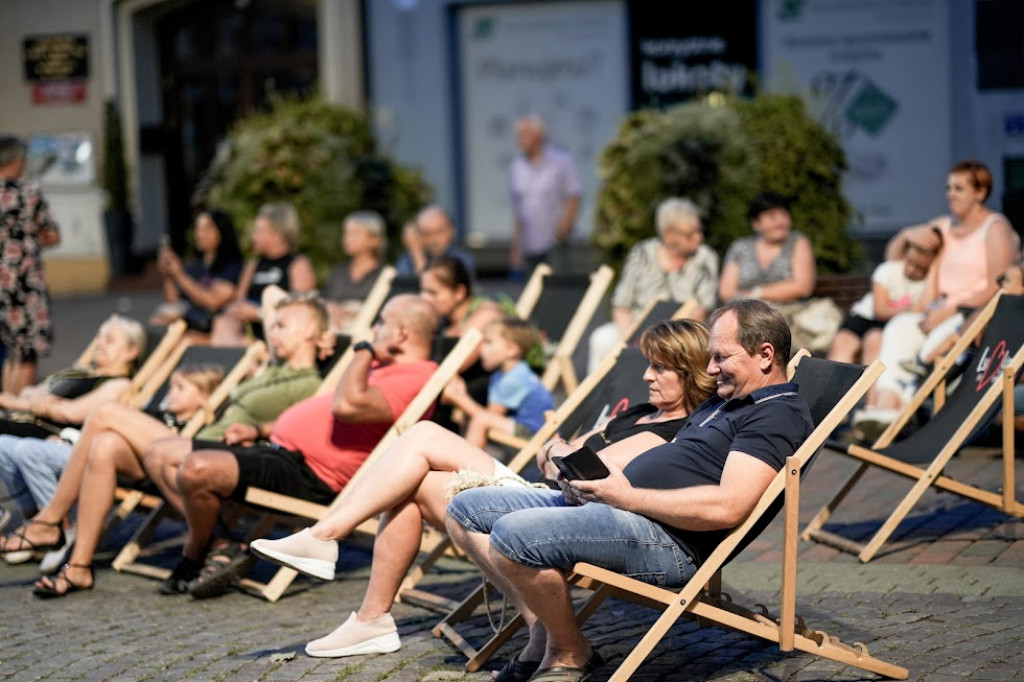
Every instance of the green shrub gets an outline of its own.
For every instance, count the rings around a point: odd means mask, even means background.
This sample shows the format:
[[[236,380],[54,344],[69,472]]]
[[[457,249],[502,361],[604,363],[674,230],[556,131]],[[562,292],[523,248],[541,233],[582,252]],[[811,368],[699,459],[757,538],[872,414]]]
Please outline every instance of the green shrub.
[[[401,250],[399,235],[402,225],[427,203],[433,192],[417,171],[402,166],[378,150],[365,115],[327,103],[318,98],[303,100],[276,98],[269,112],[255,114],[236,123],[226,143],[204,175],[196,194],[197,202],[222,208],[231,214],[245,242],[258,207],[266,202],[291,201],[299,212],[302,228],[301,249],[313,260],[322,281],[328,268],[345,259],[341,246],[342,220],[353,210],[373,210],[381,213],[387,224],[391,255]]]
[[[708,100],[680,105],[661,111],[643,110],[626,116],[616,137],[603,150],[598,167],[603,186],[598,194],[596,243],[605,253],[607,262],[620,266],[630,246],[655,234],[654,211],[659,201],[671,196],[687,196],[703,209],[707,243],[723,256],[733,239],[751,234],[745,207],[757,192],[770,189],[790,199],[794,226],[812,240],[820,273],[850,271],[860,254],[859,245],[844,232],[853,212],[841,191],[841,173],[846,167],[845,155],[837,140],[806,113],[802,100],[788,96],[761,96],[747,101],[718,95]]]

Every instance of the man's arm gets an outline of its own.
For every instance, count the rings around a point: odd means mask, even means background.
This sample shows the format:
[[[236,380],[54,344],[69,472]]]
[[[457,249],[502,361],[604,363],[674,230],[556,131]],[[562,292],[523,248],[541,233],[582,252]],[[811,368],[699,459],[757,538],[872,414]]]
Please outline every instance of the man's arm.
[[[719,484],[660,490],[634,488],[625,477],[619,468],[609,465],[610,475],[604,479],[589,481],[573,481],[572,486],[580,497],[587,501],[601,502],[657,520],[676,528],[695,531],[710,531],[733,528],[743,521],[754,507],[777,472],[765,462],[743,452],[733,451],[728,456]]]
[[[557,228],[555,237],[558,244],[564,244],[570,235],[581,203],[579,195],[567,197],[565,209]]]
[[[351,423],[377,423],[394,421],[395,417],[384,393],[380,388],[369,384],[368,379],[374,357],[389,358],[386,348],[374,342],[374,354],[361,350],[356,352],[352,361],[340,380],[336,389],[333,407],[333,415],[342,422]]]

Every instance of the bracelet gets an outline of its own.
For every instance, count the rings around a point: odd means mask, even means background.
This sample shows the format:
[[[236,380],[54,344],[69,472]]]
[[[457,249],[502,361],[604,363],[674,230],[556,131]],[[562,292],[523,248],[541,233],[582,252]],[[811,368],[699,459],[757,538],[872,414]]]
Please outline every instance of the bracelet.
[[[365,340],[357,343],[353,346],[353,351],[359,351],[364,350],[369,352],[373,360],[377,360],[377,355],[374,348],[370,342]]]

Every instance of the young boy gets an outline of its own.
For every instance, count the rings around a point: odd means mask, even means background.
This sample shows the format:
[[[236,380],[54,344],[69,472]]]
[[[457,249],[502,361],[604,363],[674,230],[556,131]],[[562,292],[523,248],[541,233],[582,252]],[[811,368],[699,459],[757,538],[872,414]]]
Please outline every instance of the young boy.
[[[493,429],[525,438],[532,436],[544,423],[544,412],[553,408],[552,396],[523,359],[539,338],[536,329],[526,322],[512,317],[492,322],[485,327],[479,358],[484,368],[493,372],[489,383],[487,405],[482,406],[467,393],[464,382],[457,378],[447,385],[443,395],[444,400],[458,407],[468,419],[464,435],[467,441],[481,448],[486,444],[488,430]]]
[[[883,328],[886,322],[898,313],[924,311],[924,299],[928,271],[938,251],[929,251],[915,244],[909,244],[901,260],[886,261],[876,267],[872,275],[872,290],[852,306],[829,350],[828,359],[850,363],[856,362],[860,353],[861,364],[869,364],[877,358]]]

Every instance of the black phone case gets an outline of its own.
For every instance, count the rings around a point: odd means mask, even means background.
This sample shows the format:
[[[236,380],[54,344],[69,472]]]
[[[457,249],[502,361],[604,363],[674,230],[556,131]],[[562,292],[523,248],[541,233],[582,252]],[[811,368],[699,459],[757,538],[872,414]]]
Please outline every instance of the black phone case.
[[[563,457],[554,457],[550,459],[568,480],[594,480],[607,477],[610,472],[595,452],[588,445]]]

